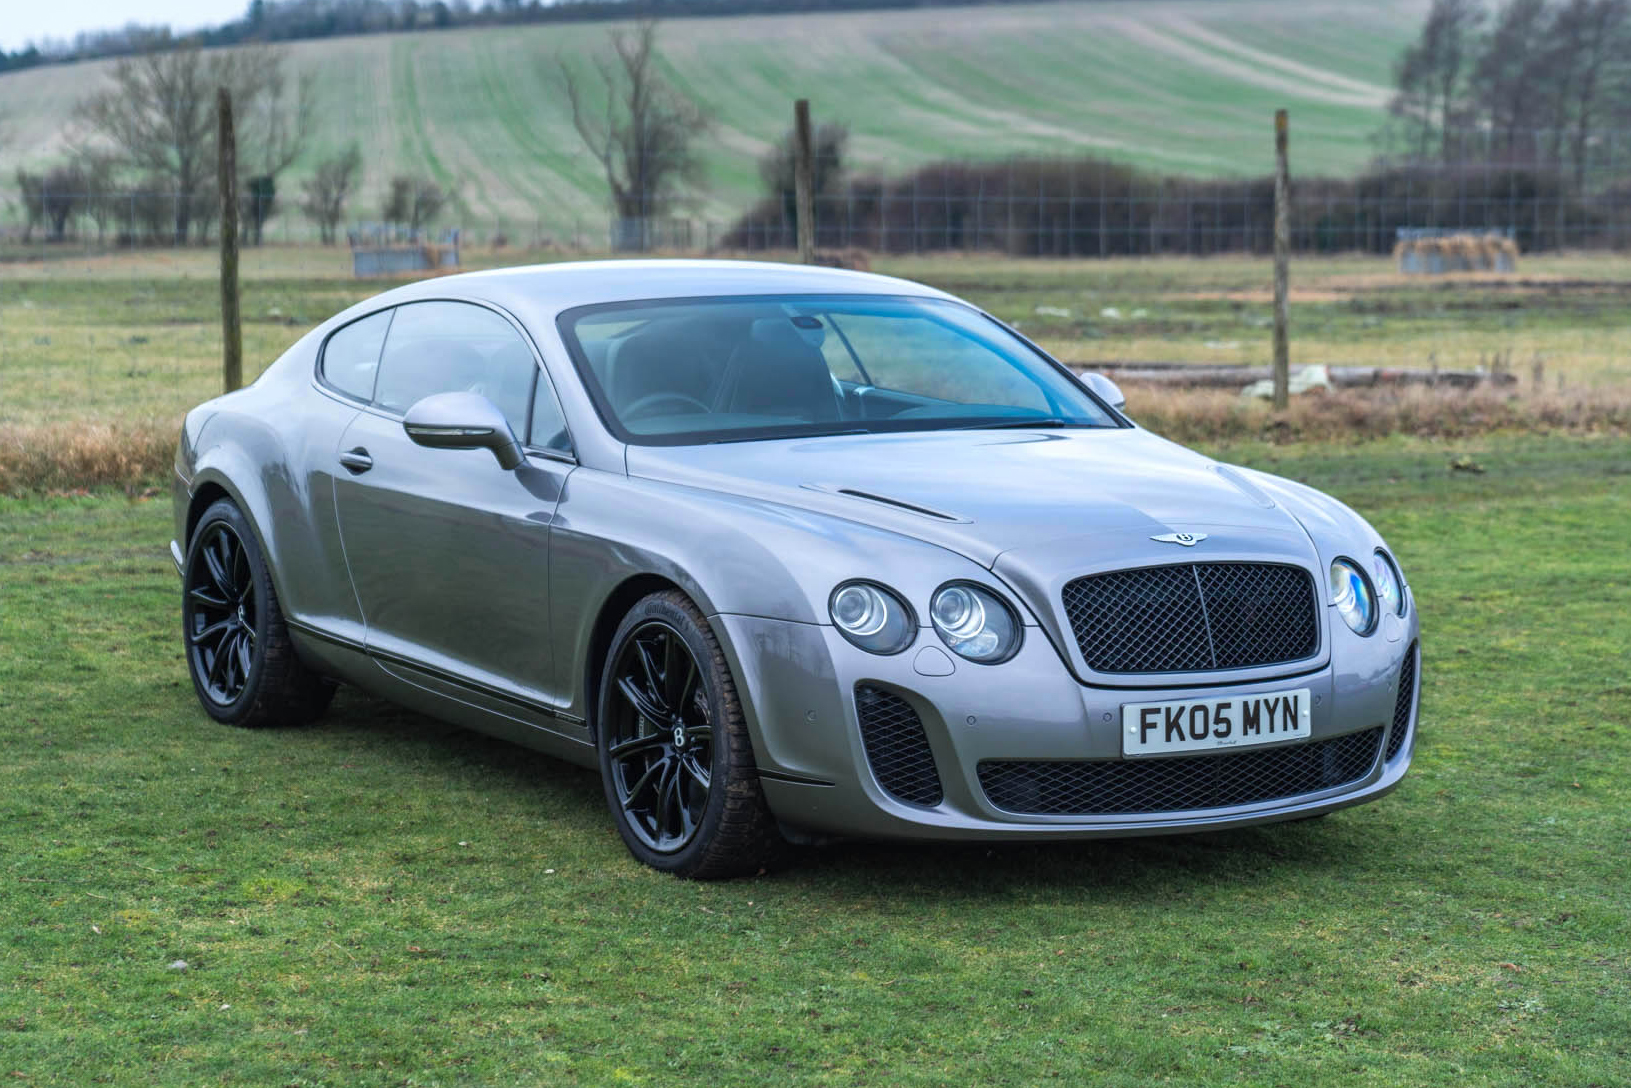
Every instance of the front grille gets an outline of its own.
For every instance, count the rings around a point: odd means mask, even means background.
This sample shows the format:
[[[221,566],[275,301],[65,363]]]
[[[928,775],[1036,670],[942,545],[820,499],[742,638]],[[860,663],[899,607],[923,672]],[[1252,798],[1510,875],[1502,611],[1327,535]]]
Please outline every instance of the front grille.
[[[1313,581],[1307,570],[1293,565],[1261,563],[1195,563],[1124,570],[1079,578],[1065,585],[1062,595],[1065,612],[1088,668],[1100,673],[1148,673],[1206,671],[1278,664],[1310,658],[1318,649],[1318,612]]]
[[[1384,731],[1380,727],[1323,741],[1215,755],[1108,761],[981,761],[977,776],[991,803],[1002,810],[1022,814],[1086,815],[1158,814],[1266,802],[1334,788],[1364,778],[1376,760]]]
[[[1412,644],[1401,667],[1394,711],[1384,759],[1390,762],[1399,754],[1408,738],[1416,687],[1416,645]]]
[[[863,683],[855,688],[855,696],[863,743],[874,774],[881,786],[899,801],[932,807],[942,802],[943,792],[932,752],[920,718],[910,704],[897,695]]]

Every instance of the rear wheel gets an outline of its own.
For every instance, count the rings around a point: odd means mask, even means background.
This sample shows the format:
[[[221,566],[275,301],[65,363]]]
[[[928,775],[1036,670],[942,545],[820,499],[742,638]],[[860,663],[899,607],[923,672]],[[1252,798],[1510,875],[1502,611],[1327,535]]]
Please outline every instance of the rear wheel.
[[[688,878],[713,879],[752,874],[770,868],[787,849],[764,799],[736,689],[718,641],[697,607],[679,591],[666,591],[643,598],[622,621],[607,656],[601,682],[596,741],[606,797],[623,840],[636,858],[655,868]]]
[[[296,657],[262,551],[244,515],[230,500],[222,499],[211,505],[196,524],[184,565],[182,615],[185,651],[193,684],[203,709],[216,721],[247,727],[301,724],[321,715],[333,695],[334,685],[310,670]]]

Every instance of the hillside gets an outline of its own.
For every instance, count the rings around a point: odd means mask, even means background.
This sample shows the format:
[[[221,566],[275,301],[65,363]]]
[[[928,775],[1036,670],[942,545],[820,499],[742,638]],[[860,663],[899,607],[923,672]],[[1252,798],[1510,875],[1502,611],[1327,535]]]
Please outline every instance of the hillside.
[[[1293,112],[1293,167],[1303,173],[1352,170],[1371,155],[1369,139],[1384,118],[1391,62],[1418,27],[1427,0],[1112,0],[1051,5],[675,20],[664,26],[664,55],[672,79],[710,107],[718,122],[707,147],[708,185],[698,209],[715,220],[733,215],[756,195],[756,156],[786,127],[793,97],[808,96],[818,117],[850,124],[855,166],[894,172],[938,157],[993,158],[1015,153],[1093,152],[1135,164],[1201,175],[1260,173],[1268,167],[1272,109],[1283,105]],[[424,171],[457,186],[467,222],[566,229],[578,218],[599,230],[606,204],[596,165],[578,143],[555,76],[556,55],[582,62],[605,41],[606,24],[575,24],[329,39],[288,45],[294,67],[316,72],[321,116],[311,149],[283,187],[292,193],[302,167],[358,138],[366,166],[364,208],[393,172]],[[0,201],[15,200],[10,178],[18,165],[46,165],[58,149],[74,102],[104,80],[108,61],[0,75]]]

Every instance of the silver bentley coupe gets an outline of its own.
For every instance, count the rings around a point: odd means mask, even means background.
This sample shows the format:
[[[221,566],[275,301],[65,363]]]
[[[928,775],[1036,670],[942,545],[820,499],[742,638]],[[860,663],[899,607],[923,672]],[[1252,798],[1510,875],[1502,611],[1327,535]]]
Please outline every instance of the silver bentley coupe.
[[[1418,622],[1408,584],[1380,535],[1350,508],[1304,485],[1201,457],[1137,426],[1109,379],[1075,375],[1006,325],[946,293],[896,278],[790,265],[702,261],[619,261],[520,268],[443,277],[392,289],[322,322],[246,387],[187,414],[175,463],[173,557],[181,576],[185,655],[199,700],[212,719],[245,727],[305,722],[324,712],[338,683],[598,769],[612,818],[633,855],[655,868],[698,879],[756,873],[797,845],[847,838],[1019,841],[1200,831],[1314,816],[1382,796],[1402,779],[1412,755],[1419,684]]]

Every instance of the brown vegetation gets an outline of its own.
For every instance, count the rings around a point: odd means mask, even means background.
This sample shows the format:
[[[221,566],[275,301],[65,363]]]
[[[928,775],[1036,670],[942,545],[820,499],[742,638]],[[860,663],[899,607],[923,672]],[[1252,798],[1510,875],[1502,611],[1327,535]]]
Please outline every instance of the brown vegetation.
[[[1490,433],[1631,434],[1631,390],[1585,388],[1558,390],[1379,388],[1294,397],[1287,412],[1279,417],[1262,401],[1244,399],[1232,391],[1163,388],[1126,383],[1129,412],[1142,426],[1173,440],[1189,444],[1258,440],[1274,442],[1350,440],[1361,441],[1400,435],[1456,440]],[[57,424],[33,426],[0,425],[0,494],[62,491],[112,486],[132,491],[162,483],[171,469],[178,430],[176,421],[150,420],[131,424]]]
[[[1359,441],[1399,435],[1453,440],[1491,433],[1631,433],[1631,389],[1518,390],[1492,387],[1464,390],[1414,386],[1355,389],[1298,396],[1280,416],[1263,401],[1245,398],[1226,390],[1185,389],[1124,383],[1130,415],[1143,426],[1173,440],[1188,443],[1259,439],[1272,442],[1349,440]]]
[[[162,481],[170,470],[175,454],[180,421],[147,421],[113,424],[84,423],[35,425],[0,425],[0,494],[61,491],[95,487],[117,487],[132,491]]]

